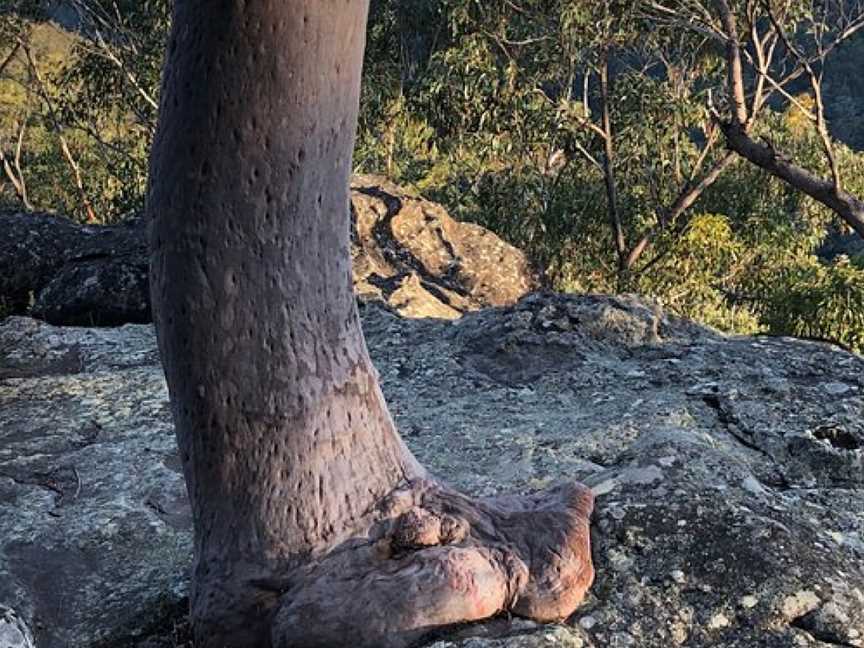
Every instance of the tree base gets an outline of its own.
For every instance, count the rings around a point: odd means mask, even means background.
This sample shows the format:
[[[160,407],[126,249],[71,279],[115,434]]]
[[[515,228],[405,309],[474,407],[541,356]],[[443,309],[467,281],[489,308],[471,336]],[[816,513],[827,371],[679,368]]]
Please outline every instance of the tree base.
[[[437,629],[509,613],[542,622],[561,621],[574,612],[593,581],[589,528],[594,498],[589,488],[574,482],[532,495],[473,500],[434,481],[415,480],[389,494],[371,514],[368,527],[354,538],[292,573],[272,625],[273,648],[325,648],[349,644],[358,648],[404,648]]]

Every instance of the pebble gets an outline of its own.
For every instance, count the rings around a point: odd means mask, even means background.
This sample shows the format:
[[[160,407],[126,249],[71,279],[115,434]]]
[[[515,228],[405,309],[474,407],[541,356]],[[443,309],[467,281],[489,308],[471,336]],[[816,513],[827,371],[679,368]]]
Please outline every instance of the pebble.
[[[633,636],[623,632],[616,632],[612,637],[609,645],[616,648],[621,647],[627,647],[635,645],[636,642]]]
[[[762,495],[766,494],[766,490],[754,476],[750,475],[741,482],[741,487],[752,494],[757,495]]]
[[[801,616],[819,607],[821,602],[819,598],[813,591],[807,590],[801,590],[794,594],[785,598],[782,605],[782,610],[783,616],[787,619],[793,619]]]
[[[823,384],[823,389],[829,394],[835,396],[842,395],[848,393],[852,389],[851,386],[845,383],[837,382],[831,382]]]
[[[597,620],[594,616],[587,615],[579,619],[579,624],[583,629],[588,630],[592,628],[597,624]]]
[[[741,606],[746,609],[752,609],[757,605],[759,601],[757,597],[753,595],[747,595],[738,600]]]
[[[13,610],[4,606],[0,605],[0,645],[3,648],[34,648],[35,644],[31,633],[21,617]]]
[[[716,630],[727,627],[729,626],[731,622],[727,616],[721,612],[716,614],[709,620],[708,624],[708,628],[712,630]]]

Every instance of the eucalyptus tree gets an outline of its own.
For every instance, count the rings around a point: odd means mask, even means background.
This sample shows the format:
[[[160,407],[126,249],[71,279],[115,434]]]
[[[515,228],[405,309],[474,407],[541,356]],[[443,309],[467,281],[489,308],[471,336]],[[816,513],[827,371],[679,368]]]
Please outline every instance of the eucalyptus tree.
[[[450,3],[449,34],[438,39],[441,49],[434,54],[425,79],[409,103],[418,115],[423,116],[457,165],[461,156],[473,167],[472,192],[459,192],[462,209],[475,193],[482,195],[475,210],[483,222],[513,238],[550,267],[567,254],[567,239],[603,240],[603,252],[589,263],[618,278],[611,284],[620,289],[632,288],[633,276],[648,271],[683,232],[697,203],[738,157],[718,145],[723,139],[705,107],[703,86],[718,74],[709,62],[717,47],[687,30],[661,29],[645,16],[643,0],[601,2]],[[660,242],[660,249],[646,262],[645,253]],[[462,190],[464,182],[449,180]]]
[[[0,126],[0,167],[3,173],[0,177],[4,182],[0,185],[0,197],[4,193],[3,184],[8,183],[11,187],[17,200],[25,209],[32,210],[33,206],[29,199],[26,176],[22,167],[22,156],[29,118],[29,114],[25,112]],[[0,53],[0,85],[6,78],[6,71],[13,66],[22,49],[22,37],[24,30],[22,23],[16,16],[9,14],[0,14],[0,42],[4,43]]]
[[[859,0],[832,0],[817,3],[799,0],[661,0],[647,3],[646,14],[661,24],[697,33],[719,44],[724,50],[725,76],[723,91],[724,106],[710,105],[714,120],[721,128],[728,149],[832,210],[846,225],[864,238],[864,199],[849,190],[844,182],[840,148],[832,138],[827,122],[823,83],[827,61],[840,45],[864,29],[864,3]],[[775,96],[787,102],[811,123],[823,156],[817,169],[808,168],[787,151],[779,150],[769,138],[761,142],[754,135],[754,123]],[[795,85],[801,78],[806,82],[803,94]]]
[[[194,522],[196,555],[190,603],[196,643],[200,648],[268,646],[406,646],[436,628],[508,612],[542,621],[561,620],[573,612],[593,580],[588,528],[592,502],[590,490],[574,482],[534,495],[472,500],[430,477],[404,445],[389,414],[364,343],[352,288],[349,249],[348,183],[356,125],[367,8],[365,0],[250,0],[238,3],[178,0],[175,6],[150,167],[151,279],[155,318]]]

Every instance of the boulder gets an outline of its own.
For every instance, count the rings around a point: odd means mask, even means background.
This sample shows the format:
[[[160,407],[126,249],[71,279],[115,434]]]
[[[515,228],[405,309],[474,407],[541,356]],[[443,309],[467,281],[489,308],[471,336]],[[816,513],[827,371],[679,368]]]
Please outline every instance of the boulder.
[[[539,284],[525,256],[490,232],[476,225],[454,221],[440,205],[429,202],[377,176],[356,176],[352,183],[352,252],[355,284],[360,295],[383,299],[405,316],[451,318],[482,307],[512,304]],[[5,232],[0,244],[0,312],[24,313],[57,325],[106,326],[151,322],[148,280],[148,256],[145,225],[141,217],[117,226],[81,226],[62,218],[40,213],[0,213],[0,231]]]
[[[28,312],[33,316],[56,324],[86,326],[109,326],[132,322],[142,323],[151,321],[147,274],[149,261],[145,243],[145,227],[140,219],[118,226],[80,226],[66,219],[40,213],[0,213],[0,228],[4,233],[0,246],[0,308],[17,313]]]
[[[567,478],[588,482],[597,498],[592,537],[597,579],[585,604],[564,625],[540,626],[517,619],[501,619],[428,637],[434,648],[572,648],[707,646],[726,648],[864,646],[864,359],[828,344],[783,338],[726,336],[670,315],[637,297],[531,295],[512,306],[472,312],[457,320],[405,319],[387,305],[369,301],[361,306],[365,334],[395,418],[407,443],[428,468],[459,488],[479,496],[541,488]],[[191,550],[188,512],[152,330],[139,324],[110,329],[61,328],[15,316],[0,324],[0,604],[15,610],[32,630],[39,648],[182,645],[184,594]]]
[[[77,241],[82,229],[67,219],[41,213],[0,213],[0,229],[4,234],[0,239],[0,309],[18,313],[27,310],[41,291],[65,262],[69,252],[70,241]]]
[[[352,181],[352,253],[355,287],[359,294],[379,297],[407,317],[434,317],[452,319],[466,312],[485,307],[510,305],[539,285],[524,254],[489,231],[475,224],[459,222],[450,217],[441,205],[425,200],[379,176],[355,176]]]

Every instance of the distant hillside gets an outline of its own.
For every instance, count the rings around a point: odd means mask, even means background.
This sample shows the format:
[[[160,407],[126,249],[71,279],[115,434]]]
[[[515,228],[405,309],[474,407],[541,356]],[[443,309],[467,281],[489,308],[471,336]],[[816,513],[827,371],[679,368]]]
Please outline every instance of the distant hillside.
[[[826,72],[825,91],[828,113],[833,134],[838,138],[857,150],[864,150],[864,34],[859,34],[841,48],[830,62]]]
[[[77,11],[72,4],[63,0],[57,0],[46,3],[45,11],[50,19],[67,30],[74,30],[78,28],[80,24],[80,17]]]

